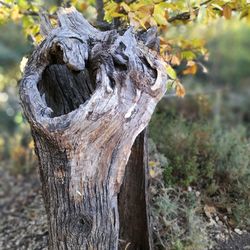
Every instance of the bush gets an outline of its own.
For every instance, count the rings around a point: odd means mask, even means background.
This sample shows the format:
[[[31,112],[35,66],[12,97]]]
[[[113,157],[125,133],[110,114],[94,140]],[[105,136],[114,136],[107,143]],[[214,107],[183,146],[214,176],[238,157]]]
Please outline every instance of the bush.
[[[157,197],[154,201],[153,212],[155,227],[155,234],[156,245],[157,249],[186,250],[202,250],[207,249],[210,244],[207,234],[205,225],[204,220],[201,215],[196,211],[199,206],[199,202],[195,196],[195,192],[184,192],[179,189],[169,188],[163,188]]]
[[[163,170],[163,175],[165,186],[185,190],[190,186],[201,192],[202,196],[202,203],[210,202],[222,213],[226,213],[229,218],[229,223],[234,227],[238,226],[250,228],[250,148],[246,129],[242,126],[238,125],[232,128],[221,124],[211,117],[206,119],[197,112],[194,119],[189,119],[175,112],[174,108],[165,104],[165,106],[161,104],[154,116],[150,126],[150,134],[152,139],[157,142],[157,148],[161,154],[165,155],[168,160],[168,164]]]

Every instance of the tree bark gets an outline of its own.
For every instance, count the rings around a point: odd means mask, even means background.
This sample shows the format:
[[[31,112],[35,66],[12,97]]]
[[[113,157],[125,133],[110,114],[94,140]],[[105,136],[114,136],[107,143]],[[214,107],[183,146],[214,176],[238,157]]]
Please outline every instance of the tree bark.
[[[153,249],[152,242],[152,230],[150,220],[149,212],[148,181],[148,156],[147,129],[144,129],[137,137],[133,145],[129,159],[126,168],[123,181],[118,198],[119,211],[120,229],[120,245],[119,249],[141,249],[145,250],[149,249]]]
[[[145,179],[138,184],[143,192],[133,191],[136,187],[136,177],[146,170],[135,165],[143,166],[142,162],[132,163],[133,168],[126,167],[135,138],[140,134],[147,125],[156,105],[164,94],[167,77],[164,63],[155,51],[148,48],[145,44],[149,44],[151,37],[146,34],[135,34],[131,28],[120,34],[114,30],[105,32],[99,31],[93,27],[73,8],[61,9],[58,13],[58,28],[52,29],[50,23],[43,22],[41,29],[46,39],[37,47],[28,61],[20,87],[20,97],[24,112],[31,126],[35,147],[39,160],[39,169],[49,226],[49,249],[118,249],[119,241],[135,247],[130,249],[146,249],[142,239],[146,236],[139,230],[147,227],[147,208],[142,206],[142,219],[137,219],[138,215],[133,216],[130,220],[136,220],[139,224],[134,223],[130,231],[125,219],[129,209],[138,209],[139,205],[131,206],[135,199],[146,200],[145,191]],[[125,182],[124,191],[120,193],[124,176],[130,180]],[[136,155],[142,155],[145,150],[138,146]],[[129,192],[134,192],[131,200],[128,196]],[[132,152],[131,161],[136,160]]]

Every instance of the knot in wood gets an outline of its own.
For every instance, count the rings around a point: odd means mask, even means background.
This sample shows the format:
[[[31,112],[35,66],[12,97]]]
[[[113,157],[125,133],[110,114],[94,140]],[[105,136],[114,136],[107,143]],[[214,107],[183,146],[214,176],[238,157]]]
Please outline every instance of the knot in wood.
[[[71,234],[73,238],[87,238],[90,234],[92,229],[93,221],[93,217],[88,214],[79,214],[81,215],[72,216],[70,219],[70,234]]]

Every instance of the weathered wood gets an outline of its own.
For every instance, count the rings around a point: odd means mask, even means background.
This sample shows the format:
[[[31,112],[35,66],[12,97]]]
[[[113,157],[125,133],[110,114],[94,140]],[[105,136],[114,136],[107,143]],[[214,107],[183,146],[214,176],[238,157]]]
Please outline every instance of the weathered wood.
[[[137,250],[144,249],[142,250],[152,249],[152,234],[149,220],[148,205],[149,205],[148,198],[148,172],[147,174],[148,166],[147,130],[144,130],[136,139],[131,150],[131,154],[126,167],[124,178],[118,197],[120,227],[120,234],[119,236],[120,240],[119,249],[132,249]]]
[[[143,45],[149,41],[142,36],[136,35],[131,28],[121,34],[114,31],[101,32],[93,27],[73,8],[59,10],[58,14],[59,26],[53,30],[45,21],[42,29],[47,37],[35,50],[28,62],[20,86],[20,97],[24,112],[31,126],[36,150],[39,160],[39,168],[49,225],[49,249],[118,249],[120,223],[118,207],[118,196],[133,143],[138,134],[146,127],[157,103],[164,94],[167,77],[164,63],[155,52]],[[137,238],[128,232],[125,240],[130,240],[135,245],[139,238],[146,236],[139,233]],[[145,221],[146,213],[144,206],[142,226],[146,227]],[[125,214],[121,212],[121,219],[124,223]],[[131,175],[131,168],[127,173]],[[138,169],[138,174],[143,171]]]

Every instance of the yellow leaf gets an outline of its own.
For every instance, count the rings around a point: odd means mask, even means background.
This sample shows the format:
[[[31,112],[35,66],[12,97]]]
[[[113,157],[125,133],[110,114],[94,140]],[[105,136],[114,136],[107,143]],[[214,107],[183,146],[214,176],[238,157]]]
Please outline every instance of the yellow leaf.
[[[152,167],[156,166],[156,162],[154,161],[149,161],[149,166]]]
[[[155,177],[156,174],[154,170],[152,169],[150,169],[149,173],[152,178]]]
[[[28,145],[29,150],[30,149],[34,149],[34,141],[32,139]]]
[[[80,6],[80,10],[84,11],[85,10],[90,6],[86,3],[81,3]]]
[[[153,0],[153,1],[155,4],[160,3],[163,1],[161,0]]]
[[[147,29],[146,24],[147,23],[148,23],[150,17],[148,16],[143,17],[145,18],[139,19],[138,20],[143,28],[146,29]]]
[[[193,61],[188,61],[187,63],[187,67],[188,65],[189,67],[195,65],[195,62]]]
[[[123,1],[120,5],[126,12],[130,12],[131,10],[129,6],[124,2]]]
[[[166,67],[166,71],[168,75],[171,79],[175,80],[177,77],[175,70],[168,64],[166,64],[165,69]]]
[[[130,26],[132,26],[136,28],[137,28],[141,25],[140,24],[136,19],[136,17],[134,13],[130,12],[129,11],[128,15]]]
[[[230,19],[232,15],[232,10],[229,5],[225,5],[223,8],[223,15],[226,19]]]
[[[19,9],[17,5],[15,5],[12,10],[11,14],[11,18],[13,21],[17,21],[21,16],[19,13]]]
[[[197,64],[192,64],[194,65],[189,66],[182,72],[184,75],[193,74],[193,75],[196,74],[197,70]]]
[[[154,18],[150,17],[149,22],[149,23],[151,27],[156,26],[157,26],[157,24]]]
[[[145,12],[146,11],[150,11],[151,14],[153,12],[154,4],[150,3],[152,4],[148,3],[143,3],[143,1],[139,1],[137,4],[137,0],[135,3],[130,4],[130,6],[129,6],[132,12],[133,11],[141,11]]]
[[[246,9],[244,10],[243,10],[240,16],[240,20],[241,19],[248,16],[249,12],[249,11],[250,10]]]
[[[149,15],[151,16],[153,12],[154,6],[152,5],[145,5],[147,6],[143,6],[139,8],[138,9],[136,12],[138,16],[142,18]]]
[[[155,5],[154,9],[153,16],[156,22],[160,25],[165,25],[167,24],[167,20],[165,14],[165,8],[163,7],[159,4],[158,4],[156,5]]]
[[[108,1],[110,2],[105,3],[105,20],[108,20],[106,21],[111,22],[115,13],[116,14],[118,13],[119,5],[116,3],[112,1]]]
[[[49,13],[52,14],[56,12],[58,8],[58,6],[54,5],[55,6],[51,6],[49,9]]]
[[[206,6],[201,6],[199,10],[199,12],[197,18],[198,21],[201,22],[205,20],[206,12]]]
[[[180,61],[179,57],[178,57],[175,55],[173,55],[171,59],[171,65],[180,65]]]
[[[223,10],[223,9],[220,5],[212,3],[211,5],[217,9],[221,10],[222,12]]]
[[[180,97],[184,97],[186,93],[184,86],[178,81],[176,81],[176,95]]]
[[[123,17],[124,15],[125,14],[117,13],[113,13],[112,16],[113,18],[118,17]]]
[[[182,51],[181,54],[182,59],[191,60],[195,59],[196,57],[195,53],[191,51],[187,50],[188,51]]]
[[[214,9],[208,8],[207,7],[206,15],[208,20],[213,19],[217,16],[216,15],[215,11],[212,10]]]
[[[42,42],[43,40],[43,38],[41,34],[37,34],[35,37],[35,43],[38,44]]]

